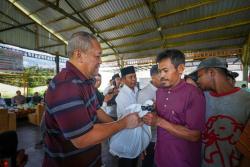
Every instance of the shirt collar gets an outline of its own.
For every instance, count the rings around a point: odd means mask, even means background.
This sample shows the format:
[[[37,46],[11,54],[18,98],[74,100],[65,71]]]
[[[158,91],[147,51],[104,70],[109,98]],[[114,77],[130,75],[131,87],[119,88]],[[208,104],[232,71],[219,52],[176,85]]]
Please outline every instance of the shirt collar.
[[[219,97],[229,95],[237,92],[241,89],[237,87],[235,87],[235,88],[227,92],[222,93],[210,92],[210,95],[215,97]]]
[[[87,79],[74,65],[68,61],[66,63],[66,69],[72,72],[78,77],[79,77],[80,80],[88,82],[91,84],[94,83],[94,79]]]
[[[166,91],[177,91],[183,87],[186,83],[184,80],[181,80],[175,87],[169,88],[165,88]]]
[[[136,94],[138,92],[138,88],[135,86],[134,90],[133,90],[126,85],[124,84],[123,86],[124,90],[130,93]]]

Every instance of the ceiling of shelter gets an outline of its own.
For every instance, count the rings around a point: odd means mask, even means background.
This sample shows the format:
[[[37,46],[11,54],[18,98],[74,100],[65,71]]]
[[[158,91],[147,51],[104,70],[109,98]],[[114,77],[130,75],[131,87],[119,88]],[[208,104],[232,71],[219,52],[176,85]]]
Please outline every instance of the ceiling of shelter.
[[[84,30],[95,34],[100,41],[103,49],[103,61],[110,62],[118,60],[121,64],[124,60],[152,58],[160,52],[168,48],[174,48],[179,49],[187,53],[192,59],[195,53],[200,53],[197,59],[202,58],[207,55],[213,55],[222,50],[226,50],[233,54],[224,56],[238,56],[242,55],[243,51],[237,52],[230,52],[230,49],[240,49],[249,52],[250,12],[250,0],[145,0],[44,0],[0,0],[0,42],[12,44],[31,49],[41,50],[55,54],[66,55],[66,40],[75,32]],[[249,63],[250,56],[248,54],[241,60],[245,60]],[[204,50],[207,54],[203,55]]]

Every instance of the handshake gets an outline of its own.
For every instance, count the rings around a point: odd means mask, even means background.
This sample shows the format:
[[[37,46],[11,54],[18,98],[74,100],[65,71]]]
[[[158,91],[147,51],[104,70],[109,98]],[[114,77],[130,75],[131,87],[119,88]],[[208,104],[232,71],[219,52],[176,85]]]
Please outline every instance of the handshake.
[[[147,111],[149,112],[141,117],[139,116],[138,112],[131,113],[122,118],[121,121],[124,122],[126,128],[130,128],[129,129],[138,127],[143,125],[144,123],[151,126],[153,126],[155,125],[151,123],[156,121],[154,120],[157,120],[157,115],[150,112],[154,110],[154,106],[152,105],[147,105],[145,106],[141,106],[142,113],[143,111]]]

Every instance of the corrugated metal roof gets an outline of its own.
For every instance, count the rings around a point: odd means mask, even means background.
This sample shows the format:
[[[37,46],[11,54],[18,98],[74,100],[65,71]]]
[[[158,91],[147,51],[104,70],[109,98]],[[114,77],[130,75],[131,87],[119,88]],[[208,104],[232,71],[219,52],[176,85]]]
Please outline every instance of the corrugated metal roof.
[[[195,46],[196,49],[200,49],[202,50],[206,49],[210,50],[211,49],[226,48],[228,46],[239,46],[244,42],[245,38],[237,38],[234,40],[222,40],[216,41],[212,43],[210,42],[204,43],[200,43],[192,45],[193,44],[177,47],[175,47],[173,48],[187,51],[192,51]]]
[[[199,2],[200,2],[202,1],[192,0],[175,0],[177,1],[169,0],[159,0],[161,1],[157,1],[159,2],[155,4],[156,7],[158,12],[156,13],[162,13],[168,11],[172,11],[174,9],[182,7],[188,5]]]
[[[2,21],[2,18],[7,17],[2,14],[8,15],[11,18],[15,20],[20,23],[26,23],[30,22],[30,19],[28,18],[23,14],[22,13],[22,12],[16,10],[16,9],[13,5],[8,2],[4,0],[5,1],[0,1],[1,6],[0,4],[1,17],[0,15]]]
[[[86,15],[89,19],[94,21],[102,17],[109,16],[112,18],[120,15],[114,15],[114,13],[116,13],[120,11],[124,10],[128,8],[136,5],[142,3],[142,0],[133,1],[115,0],[110,0],[112,1],[107,1],[107,2],[101,5],[97,6],[94,8],[90,9],[85,12]]]
[[[114,53],[124,58],[137,58],[155,55],[164,49],[169,48],[177,48],[182,50],[193,51],[229,47],[242,47],[248,37],[250,30],[250,1],[220,0],[150,0],[146,1],[142,0],[133,1],[115,0],[87,0],[61,1],[49,0],[44,0],[40,1],[36,0],[20,0],[15,2],[20,5],[38,19],[42,21],[42,24],[57,34],[68,40],[72,33],[79,31],[86,31],[98,34],[101,38],[103,53],[105,61],[114,59]],[[2,21],[0,28],[0,40],[13,44],[18,43],[11,38],[7,39],[8,34],[15,32],[18,37],[28,41],[27,47],[34,48],[35,33],[35,25],[25,26],[30,29],[26,29],[20,24],[35,22],[24,15],[8,1],[0,1],[0,21]],[[41,37],[39,39],[39,48],[51,52],[56,52],[57,49],[60,54],[65,54],[65,47],[61,41],[40,27],[38,33]],[[5,13],[16,21],[3,15]],[[20,27],[15,28],[18,24]],[[22,30],[23,34],[19,34]],[[25,34],[31,34],[26,36]]]
[[[45,23],[49,21],[53,18],[57,18],[63,16],[63,15],[56,11],[50,8],[46,8],[45,10],[40,11],[35,14],[39,19],[40,17],[40,21],[41,20]]]
[[[197,40],[214,39],[223,37],[225,38],[230,37],[234,38],[233,37],[238,35],[239,36],[244,35],[242,36],[247,36],[249,33],[250,25],[246,25],[244,26],[238,27],[227,29],[225,29],[217,31],[213,31],[205,33],[195,34],[191,36],[186,36],[179,38],[168,39],[167,42],[171,43],[178,42],[188,41]],[[234,33],[237,32],[237,34]]]
[[[20,4],[28,9],[30,13],[32,13],[39,9],[43,7],[44,5],[38,1],[39,2],[34,3],[34,0],[26,0],[18,2],[20,3]]]
[[[17,46],[21,46],[25,48],[35,48],[34,37],[33,33],[28,32],[21,29],[15,29],[13,30],[9,30],[8,33],[0,33],[0,39],[6,43],[10,43]],[[11,35],[8,34],[10,33]]]

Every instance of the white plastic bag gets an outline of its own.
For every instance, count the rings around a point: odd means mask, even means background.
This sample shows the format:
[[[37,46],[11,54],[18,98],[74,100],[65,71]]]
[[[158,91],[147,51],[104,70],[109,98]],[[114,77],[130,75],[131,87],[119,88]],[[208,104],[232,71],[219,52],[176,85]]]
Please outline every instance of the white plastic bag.
[[[125,129],[117,133],[113,136],[111,137],[110,142],[110,153],[119,157],[127,158],[131,159],[135,158],[140,155],[141,152],[144,151],[150,142],[152,137],[151,132],[151,128],[145,124],[140,127],[138,127],[134,129]],[[146,110],[142,111],[141,106],[143,105],[139,104],[132,104],[126,108],[126,115],[133,112],[138,112],[139,116],[142,117],[147,113],[150,112]],[[146,103],[147,105],[153,103],[151,100],[151,102],[147,101]]]

